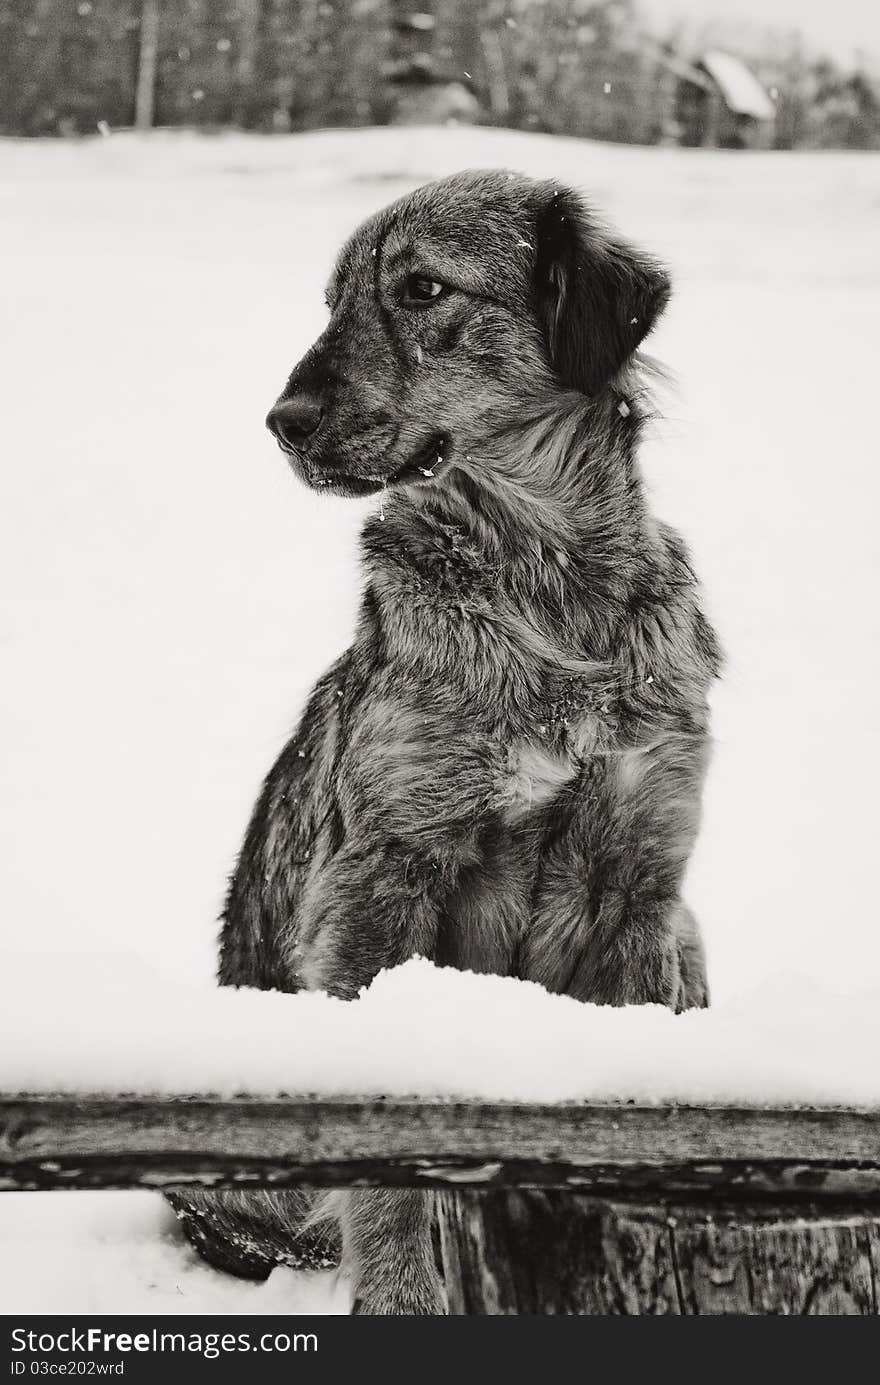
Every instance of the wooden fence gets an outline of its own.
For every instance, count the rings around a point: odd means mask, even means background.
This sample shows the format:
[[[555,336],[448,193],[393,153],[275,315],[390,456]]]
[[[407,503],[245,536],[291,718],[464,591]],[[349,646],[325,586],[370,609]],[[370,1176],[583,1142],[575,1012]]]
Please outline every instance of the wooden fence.
[[[880,1113],[859,1111],[533,1104],[307,1098],[237,1099],[0,1096],[0,1190],[101,1188],[422,1186],[439,1190],[437,1245],[452,1313],[475,1314],[759,1313],[876,1314],[880,1261]]]

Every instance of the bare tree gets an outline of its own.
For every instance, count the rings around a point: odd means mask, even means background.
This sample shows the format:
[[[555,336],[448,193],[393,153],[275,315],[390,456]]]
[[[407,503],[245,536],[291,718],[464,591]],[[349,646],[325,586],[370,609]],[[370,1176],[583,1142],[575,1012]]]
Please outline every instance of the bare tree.
[[[160,0],[142,0],[134,120],[137,130],[144,130],[152,127],[154,118],[156,76],[157,72],[160,24]]]

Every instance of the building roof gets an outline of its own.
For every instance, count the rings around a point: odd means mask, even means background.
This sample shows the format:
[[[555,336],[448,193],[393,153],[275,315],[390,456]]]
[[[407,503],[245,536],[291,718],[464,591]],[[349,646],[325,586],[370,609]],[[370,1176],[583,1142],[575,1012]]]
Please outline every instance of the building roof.
[[[654,50],[654,55],[658,62],[677,77],[689,83],[707,90],[713,89],[713,84],[708,75],[683,58],[672,52],[666,51],[658,45]]]
[[[709,50],[701,56],[700,64],[710,75],[717,85],[728,107],[733,113],[761,120],[773,120],[776,110],[771,99],[749,68],[739,58],[720,50]]]

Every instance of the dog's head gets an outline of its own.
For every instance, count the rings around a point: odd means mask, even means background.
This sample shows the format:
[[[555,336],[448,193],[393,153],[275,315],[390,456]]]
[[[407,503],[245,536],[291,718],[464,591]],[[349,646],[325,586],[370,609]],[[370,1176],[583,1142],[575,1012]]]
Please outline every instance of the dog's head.
[[[593,398],[607,387],[649,331],[669,296],[668,276],[654,261],[603,230],[577,193],[506,172],[462,173],[420,188],[369,219],[343,247],[327,289],[330,323],[294,370],[266,421],[301,477],[311,485],[350,495],[369,494],[391,484],[434,486],[456,459],[476,452],[501,419],[529,418],[556,391],[578,391]]]

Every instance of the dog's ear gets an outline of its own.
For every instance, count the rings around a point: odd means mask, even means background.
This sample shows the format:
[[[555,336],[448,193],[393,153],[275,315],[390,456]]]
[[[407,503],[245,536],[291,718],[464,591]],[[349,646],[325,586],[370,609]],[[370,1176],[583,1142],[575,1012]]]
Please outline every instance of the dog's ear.
[[[671,287],[667,273],[656,261],[603,230],[576,193],[566,189],[549,187],[537,214],[537,251],[536,274],[539,309],[554,370],[566,386],[594,395],[614,376],[651,329],[668,300]]]

